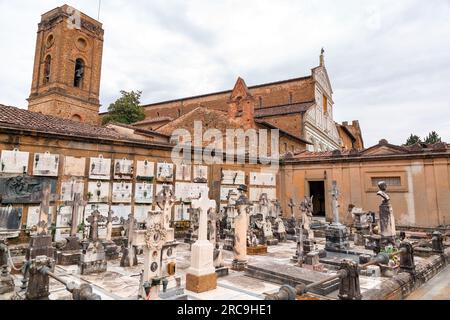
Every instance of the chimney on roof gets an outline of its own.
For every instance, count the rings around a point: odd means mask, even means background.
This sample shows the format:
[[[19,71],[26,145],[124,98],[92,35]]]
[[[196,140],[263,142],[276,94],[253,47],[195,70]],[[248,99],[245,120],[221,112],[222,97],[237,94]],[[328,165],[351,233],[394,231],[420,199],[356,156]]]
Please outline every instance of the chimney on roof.
[[[252,126],[254,121],[255,105],[255,100],[253,96],[250,92],[248,88],[243,79],[239,77],[230,96],[228,103],[228,113],[229,117],[233,119],[237,117],[239,111],[243,111],[241,117],[244,126]]]

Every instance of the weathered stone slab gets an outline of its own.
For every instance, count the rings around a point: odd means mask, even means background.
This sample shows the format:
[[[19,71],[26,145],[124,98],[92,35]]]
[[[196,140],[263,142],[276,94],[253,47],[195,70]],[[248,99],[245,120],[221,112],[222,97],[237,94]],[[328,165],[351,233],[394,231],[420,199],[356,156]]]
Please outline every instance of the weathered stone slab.
[[[248,276],[263,280],[272,282],[283,285],[289,285],[294,287],[300,284],[306,284],[306,285],[323,280],[329,276],[329,275],[311,270],[307,270],[296,266],[289,265],[273,262],[258,262],[256,263],[252,263],[248,265],[245,271]],[[325,283],[312,289],[311,292],[323,295],[326,295],[338,289],[339,284],[339,280],[337,279]]]
[[[49,183],[51,188],[50,191],[51,195],[56,193],[56,179],[40,177],[22,176],[15,176],[17,177],[4,178],[0,178],[0,186],[1,204],[24,204],[41,203],[41,193],[45,183]],[[54,199],[50,199],[52,202]]]

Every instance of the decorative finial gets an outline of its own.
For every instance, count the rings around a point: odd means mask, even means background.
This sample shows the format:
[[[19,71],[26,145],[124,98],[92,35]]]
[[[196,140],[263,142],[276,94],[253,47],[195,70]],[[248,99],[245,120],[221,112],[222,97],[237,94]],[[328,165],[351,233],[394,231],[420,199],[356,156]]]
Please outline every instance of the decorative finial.
[[[322,47],[321,51],[320,60],[320,66],[324,66],[324,53],[325,51],[323,47]]]

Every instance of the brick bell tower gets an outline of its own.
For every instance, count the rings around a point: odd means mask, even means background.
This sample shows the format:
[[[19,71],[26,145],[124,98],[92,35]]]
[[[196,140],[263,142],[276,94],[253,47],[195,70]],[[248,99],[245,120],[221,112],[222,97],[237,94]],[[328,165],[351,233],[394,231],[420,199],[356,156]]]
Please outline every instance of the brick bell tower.
[[[63,5],[42,15],[41,21],[38,25],[38,29],[33,74],[31,93],[28,99],[29,104],[28,109],[35,112],[92,124],[100,124],[99,110],[100,106],[99,99],[104,30],[101,23],[90,17],[67,5]]]

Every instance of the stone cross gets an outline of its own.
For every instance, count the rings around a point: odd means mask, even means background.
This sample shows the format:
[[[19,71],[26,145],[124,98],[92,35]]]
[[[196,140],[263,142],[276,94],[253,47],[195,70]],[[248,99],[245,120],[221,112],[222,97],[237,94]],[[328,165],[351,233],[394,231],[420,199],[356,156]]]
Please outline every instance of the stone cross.
[[[80,206],[84,206],[88,203],[85,201],[83,201],[82,196],[80,193],[75,193],[73,197],[73,201],[67,201],[64,203],[67,207],[69,204],[72,208],[72,212],[71,227],[70,235],[71,237],[75,237],[77,235],[78,231],[78,218],[79,208]]]
[[[199,223],[198,240],[207,240],[207,229],[208,215],[208,211],[211,209],[215,209],[216,207],[216,201],[214,200],[210,200],[206,192],[202,192],[200,198],[192,201],[192,208],[195,209],[200,209],[199,212],[200,217],[199,218]]]
[[[96,242],[98,239],[98,233],[99,223],[105,222],[106,221],[106,217],[104,217],[96,208],[86,220],[90,225],[89,237],[92,242]]]

